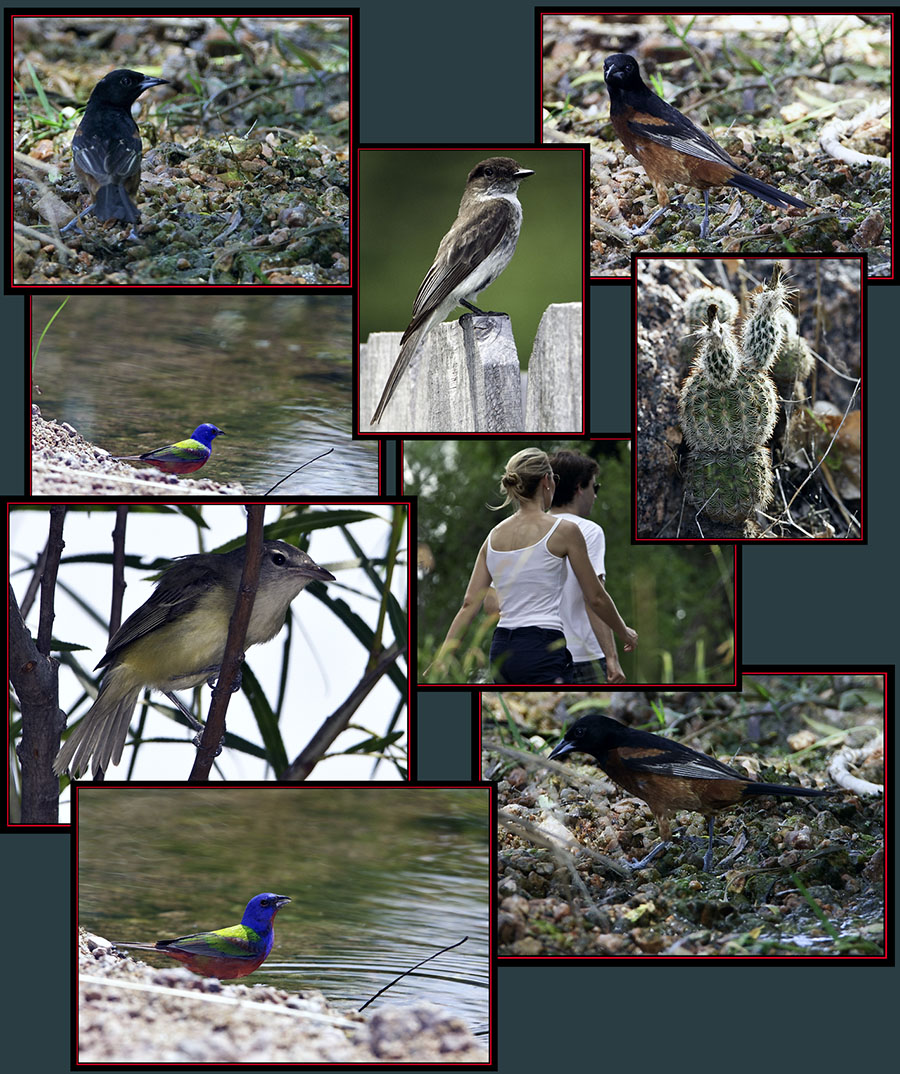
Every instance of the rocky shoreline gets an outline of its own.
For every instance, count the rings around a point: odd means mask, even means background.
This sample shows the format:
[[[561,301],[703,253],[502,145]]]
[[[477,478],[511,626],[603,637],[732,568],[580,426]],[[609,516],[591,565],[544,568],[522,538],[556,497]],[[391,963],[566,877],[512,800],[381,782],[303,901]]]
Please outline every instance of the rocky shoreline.
[[[262,985],[225,984],[213,978],[200,977],[181,967],[157,969],[122,954],[107,940],[81,930],[79,936],[78,1062],[83,1063],[237,1063],[260,1062],[354,1064],[382,1062],[486,1064],[488,1057],[486,1044],[479,1043],[463,1020],[435,1005],[424,1002],[402,1007],[382,1006],[363,1014],[331,1008],[323,994],[313,989],[292,993]]]

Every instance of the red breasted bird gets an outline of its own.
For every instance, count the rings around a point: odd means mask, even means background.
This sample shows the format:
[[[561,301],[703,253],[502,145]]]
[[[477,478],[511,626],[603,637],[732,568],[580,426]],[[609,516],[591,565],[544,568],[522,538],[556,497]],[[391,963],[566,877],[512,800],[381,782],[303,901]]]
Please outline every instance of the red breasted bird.
[[[709,847],[704,858],[704,871],[709,871],[712,859],[714,814],[763,795],[821,797],[835,792],[753,781],[727,765],[667,738],[627,727],[606,716],[591,713],[577,720],[550,754],[548,759],[555,759],[573,752],[584,752],[593,756],[602,770],[617,784],[649,805],[657,821],[663,841],[633,867],[643,867],[668,844],[671,837],[669,818],[675,810],[683,809],[700,812],[708,818]]]
[[[197,427],[188,439],[138,456],[114,456],[117,460],[143,462],[164,472],[181,475],[193,472],[202,467],[210,458],[212,442],[215,437],[225,433],[214,425],[206,423]]]
[[[654,186],[661,207],[635,234],[643,234],[668,207],[668,184],[679,183],[700,189],[704,192],[705,212],[699,237],[706,238],[708,229],[709,189],[727,185],[749,193],[776,207],[811,208],[807,203],[743,172],[717,143],[689,119],[650,90],[642,80],[637,62],[629,55],[618,54],[607,57],[604,64],[604,75],[610,98],[610,118],[615,131],[627,150],[640,161]]]
[[[158,952],[176,959],[197,974],[224,979],[240,978],[254,972],[265,960],[271,952],[274,940],[274,919],[280,908],[292,900],[288,897],[267,892],[254,896],[247,905],[240,924],[213,931],[149,943],[113,941],[117,946]]]

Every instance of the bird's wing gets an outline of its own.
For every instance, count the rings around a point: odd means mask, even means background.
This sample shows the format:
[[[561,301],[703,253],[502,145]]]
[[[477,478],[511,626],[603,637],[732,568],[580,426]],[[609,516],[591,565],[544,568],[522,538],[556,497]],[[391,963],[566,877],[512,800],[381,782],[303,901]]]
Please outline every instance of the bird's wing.
[[[414,302],[410,328],[449,298],[458,287],[502,240],[515,213],[513,205],[506,198],[499,197],[486,200],[480,204],[477,222],[470,216],[456,220],[441,242],[433,264],[426,275]]]
[[[659,747],[624,746],[617,749],[618,760],[628,769],[637,772],[654,773],[691,779],[736,780],[747,782],[747,777],[718,761],[690,749],[680,749],[674,744],[673,748]]]
[[[110,641],[106,652],[97,667],[108,665],[120,649],[167,622],[177,614],[185,613],[215,582],[216,574],[212,567],[204,569],[203,564],[198,562],[199,557],[192,557],[190,576],[186,581],[177,562],[165,572],[150,598],[123,623]]]
[[[174,948],[187,954],[202,955],[220,955],[232,958],[245,958],[249,960],[258,956],[260,947],[260,938],[258,934],[245,926],[238,925],[211,932],[192,935],[161,943],[163,947]]]
[[[189,439],[145,454],[138,457],[146,459],[154,459],[162,461],[190,461],[204,459],[210,454],[210,449],[193,439]]]
[[[77,135],[73,140],[72,146],[73,158],[81,169],[102,184],[124,180],[134,171],[136,163],[140,159],[142,149],[140,139],[129,137],[110,140],[103,138],[87,138]]]
[[[664,107],[659,109],[658,122],[641,122],[634,120],[627,121],[629,130],[658,144],[696,158],[730,166],[739,170],[730,157],[711,137],[676,110],[660,101]]]

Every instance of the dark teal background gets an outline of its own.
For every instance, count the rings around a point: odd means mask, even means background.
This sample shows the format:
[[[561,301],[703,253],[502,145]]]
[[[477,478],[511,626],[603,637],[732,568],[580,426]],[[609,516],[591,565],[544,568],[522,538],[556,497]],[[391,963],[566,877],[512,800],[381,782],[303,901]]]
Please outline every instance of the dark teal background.
[[[816,968],[604,965],[504,967],[497,972],[500,1074],[620,1068],[644,1073],[696,1067],[721,1057],[731,1074],[769,1069],[831,1072],[857,1065],[863,1026],[873,1054],[886,1053],[897,988],[896,970]],[[743,550],[743,658],[749,662],[791,665],[856,662],[864,666],[897,660],[897,447],[887,450],[900,396],[895,328],[888,324],[897,293],[878,286],[867,289],[869,320],[867,426],[868,545],[757,545]],[[360,137],[369,143],[531,141],[538,103],[534,5],[504,0],[425,5],[411,0],[361,0]],[[71,963],[74,943],[70,911],[69,838],[61,836],[17,835],[3,837],[4,876],[0,906],[11,935],[4,1009],[6,1066],[55,1074],[69,1069]],[[630,292],[618,287],[602,291],[603,307],[611,310],[609,321],[592,332],[591,413],[604,423],[596,432],[620,432],[630,428]],[[23,299],[3,297],[0,303],[5,351],[0,489],[8,493],[19,479],[24,432]],[[444,738],[468,726],[469,697],[428,692],[420,701],[420,756],[442,758]],[[270,3],[265,12],[298,14],[297,5]],[[213,15],[241,14],[202,3]],[[81,6],[63,0],[55,6],[81,12]],[[122,5],[92,5],[118,14]]]

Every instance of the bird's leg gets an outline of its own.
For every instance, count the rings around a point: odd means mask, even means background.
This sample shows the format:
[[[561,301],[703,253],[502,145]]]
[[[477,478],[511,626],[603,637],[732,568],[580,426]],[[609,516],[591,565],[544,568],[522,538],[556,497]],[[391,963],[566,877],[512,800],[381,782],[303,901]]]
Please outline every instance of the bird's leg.
[[[180,710],[194,730],[199,731],[203,731],[203,725],[198,721],[194,715],[181,701],[175,693],[171,692],[163,691],[164,695]]]
[[[638,228],[631,231],[632,237],[637,237],[646,233],[658,219],[664,215],[674,205],[680,203],[680,198],[657,209],[645,223]]]
[[[245,657],[245,653],[241,653],[237,674],[230,687],[230,692],[234,693],[240,689],[242,681],[242,665]],[[207,685],[211,688],[215,688],[218,684],[218,680],[217,676],[211,676],[207,681]]]
[[[712,860],[714,840],[713,834],[714,828],[714,815],[710,815],[708,827],[709,845],[703,863],[703,872],[710,872]]]
[[[706,239],[708,235],[709,213],[709,189],[704,190],[704,205],[705,207],[703,220],[701,224],[700,235],[700,239]]]
[[[60,230],[60,234],[64,234],[70,229],[74,227],[76,232],[83,233],[82,229],[77,226],[78,221],[94,208],[94,204],[92,201],[83,211],[76,216],[64,227]]]

